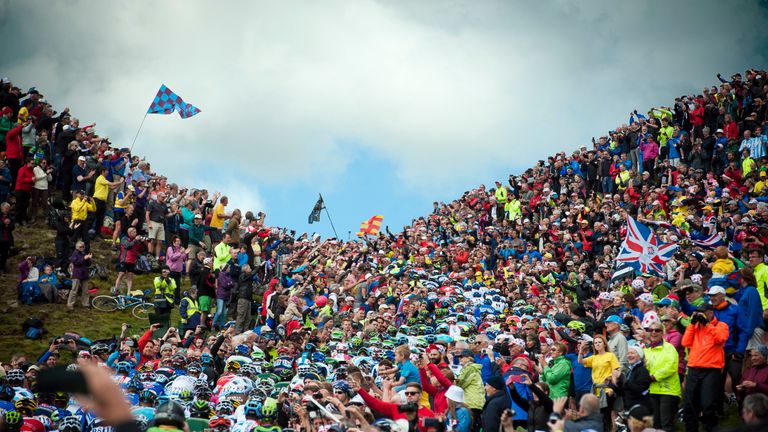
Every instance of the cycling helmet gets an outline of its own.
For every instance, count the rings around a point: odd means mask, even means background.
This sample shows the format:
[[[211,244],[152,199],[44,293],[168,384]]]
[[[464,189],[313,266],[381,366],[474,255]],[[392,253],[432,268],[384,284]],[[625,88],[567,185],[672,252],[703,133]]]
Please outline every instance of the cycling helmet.
[[[273,420],[277,418],[277,400],[271,398],[267,398],[264,402],[261,407],[261,420]]]
[[[229,430],[232,424],[231,420],[225,417],[215,416],[209,420],[208,426],[212,429],[217,430]]]
[[[186,369],[189,374],[202,372],[202,366],[197,362],[192,362],[188,365],[187,365]]]
[[[103,343],[97,343],[92,346],[91,345],[90,351],[92,355],[96,355],[97,356],[108,353],[110,350],[108,345]]]
[[[141,382],[153,382],[156,380],[156,376],[155,372],[151,371],[152,372],[140,372],[138,375],[138,380]]]
[[[167,425],[168,426],[174,426],[181,430],[186,426],[185,419],[185,410],[181,405],[172,401],[170,401],[157,407],[155,412],[154,423],[157,426]]]
[[[25,379],[25,374],[23,370],[19,369],[11,369],[6,374],[6,380],[8,384],[14,387],[18,387],[22,386]]]
[[[139,397],[139,401],[143,403],[149,403],[154,404],[157,400],[158,395],[157,394],[154,390],[149,389],[145,389],[140,393]]]
[[[252,363],[246,363],[241,366],[239,374],[243,376],[250,377],[258,374],[259,373],[261,368]]]
[[[23,421],[21,414],[15,411],[7,411],[4,416],[5,422],[9,430],[18,431],[22,427]]]
[[[119,361],[116,367],[116,372],[118,373],[129,374],[132,369],[133,369],[133,365],[131,362],[125,361]]]
[[[189,406],[190,417],[209,419],[211,416],[212,411],[208,402],[208,401],[200,399],[195,399]]]
[[[34,416],[34,418],[42,423],[46,431],[51,431],[53,428],[53,423],[51,419],[48,416],[44,415],[36,415],[38,416]]]
[[[216,406],[215,411],[217,415],[231,415],[235,412],[235,407],[231,400],[224,400],[219,402]]]
[[[262,404],[258,400],[249,399],[247,403],[245,404],[243,412],[245,416],[253,416],[258,418],[261,414]]]
[[[400,428],[394,420],[387,418],[382,418],[375,421],[372,425],[373,426],[383,432],[396,432],[400,430]]]
[[[210,353],[202,353],[200,357],[200,361],[202,365],[213,365],[213,358]]]
[[[188,402],[192,401],[193,397],[192,391],[188,390],[184,390],[180,391],[178,395],[178,399],[184,402]]]
[[[580,321],[576,320],[572,320],[567,324],[567,328],[578,331],[578,332],[583,333],[586,331],[586,327],[584,323]]]
[[[77,416],[71,415],[61,418],[58,428],[59,432],[78,432],[82,431],[80,419]]]
[[[37,404],[35,400],[30,398],[23,398],[15,401],[14,405],[17,411],[23,415],[27,416],[31,416],[37,408]]]
[[[243,344],[240,344],[235,347],[234,352],[239,355],[246,356],[248,356],[251,350],[249,349],[247,345]]]

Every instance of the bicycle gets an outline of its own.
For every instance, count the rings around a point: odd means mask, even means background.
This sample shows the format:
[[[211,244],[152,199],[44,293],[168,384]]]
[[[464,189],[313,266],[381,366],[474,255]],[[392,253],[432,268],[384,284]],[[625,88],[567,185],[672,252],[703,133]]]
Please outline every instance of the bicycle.
[[[149,295],[150,291],[148,290],[140,294],[136,295],[127,295],[119,294],[115,296],[111,295],[100,295],[93,298],[91,302],[94,309],[104,312],[112,312],[118,310],[124,310],[132,307],[132,315],[139,319],[148,319],[150,311],[154,308],[154,304],[145,301],[145,296]]]

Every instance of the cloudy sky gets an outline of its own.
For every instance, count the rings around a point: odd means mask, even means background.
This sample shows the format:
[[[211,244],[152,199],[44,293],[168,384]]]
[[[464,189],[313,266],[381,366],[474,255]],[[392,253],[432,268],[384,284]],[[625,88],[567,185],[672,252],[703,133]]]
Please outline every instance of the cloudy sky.
[[[370,215],[381,214],[393,229],[430,210],[432,201],[453,199],[469,188],[514,174],[558,150],[571,150],[625,121],[630,110],[668,104],[674,97],[716,83],[715,72],[727,75],[754,66],[767,66],[766,1],[656,1],[635,2],[546,0],[527,2],[468,0],[418,1],[329,0],[319,1],[86,1],[0,0],[0,72],[25,89],[35,84],[59,110],[66,105],[85,123],[96,122],[99,133],[128,147],[159,85],[163,83],[203,111],[193,119],[149,115],[134,150],[151,161],[153,169],[182,184],[222,191],[231,196],[232,206],[266,211],[272,224],[331,234],[325,213],[321,225],[308,226],[305,220],[319,192],[323,193],[340,236],[345,237]]]

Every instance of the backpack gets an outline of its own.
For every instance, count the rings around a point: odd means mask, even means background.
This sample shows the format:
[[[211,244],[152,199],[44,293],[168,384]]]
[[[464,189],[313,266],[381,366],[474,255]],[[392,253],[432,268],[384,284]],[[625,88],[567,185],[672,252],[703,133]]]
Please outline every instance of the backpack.
[[[96,262],[93,262],[89,269],[89,278],[93,278],[97,277],[102,280],[106,280],[108,277],[108,275],[106,267]]]
[[[156,257],[153,255],[149,254],[145,255],[145,256],[150,266],[150,271],[155,272],[159,271],[160,269],[160,264]]]
[[[36,317],[28,317],[22,324],[22,330],[24,333],[26,338],[34,340],[38,339],[42,339],[42,336],[45,331],[43,327],[43,321]]]
[[[21,285],[19,295],[20,296],[19,300],[26,305],[30,305],[34,303],[42,298],[42,294],[37,282],[23,282]]]
[[[147,257],[148,256],[142,255],[138,257],[136,264],[136,270],[143,273],[147,273],[152,271],[152,267]]]

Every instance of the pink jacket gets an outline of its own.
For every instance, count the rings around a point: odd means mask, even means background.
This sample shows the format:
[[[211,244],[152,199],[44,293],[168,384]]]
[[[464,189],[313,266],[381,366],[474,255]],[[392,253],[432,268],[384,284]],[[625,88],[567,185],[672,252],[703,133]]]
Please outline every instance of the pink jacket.
[[[659,148],[657,143],[653,141],[643,141],[640,145],[640,149],[643,155],[643,161],[653,160],[658,156],[659,152]]]
[[[176,272],[181,272],[183,268],[184,263],[187,257],[187,253],[184,248],[180,247],[176,248],[173,246],[169,246],[166,252],[166,264],[171,271]]]

